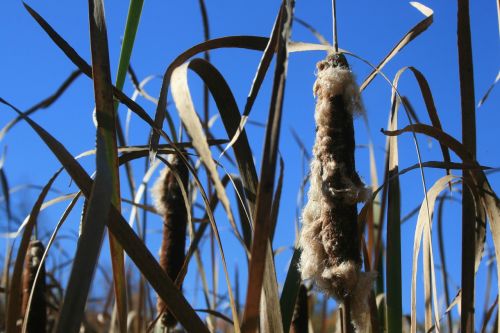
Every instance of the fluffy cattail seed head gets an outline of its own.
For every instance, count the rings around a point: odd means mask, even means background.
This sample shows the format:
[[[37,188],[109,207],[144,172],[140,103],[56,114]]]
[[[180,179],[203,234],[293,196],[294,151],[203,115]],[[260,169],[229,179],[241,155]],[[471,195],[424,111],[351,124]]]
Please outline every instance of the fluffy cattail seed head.
[[[160,265],[172,280],[175,280],[182,267],[185,257],[185,242],[186,238],[187,214],[186,207],[182,193],[181,187],[175,175],[176,173],[182,184],[182,188],[187,191],[189,175],[187,166],[183,163],[177,155],[173,155],[170,161],[171,167],[165,167],[162,171],[152,190],[152,194],[156,208],[162,217],[163,221],[163,234],[161,246],[159,253],[160,259]],[[167,311],[162,316],[161,321],[163,326],[171,328],[175,326],[177,322],[171,313]],[[158,296],[157,305],[158,314],[165,309],[165,302]]]
[[[369,192],[356,172],[354,155],[355,143],[354,136],[353,115],[362,110],[361,98],[353,75],[344,56],[339,54],[332,54],[317,64],[317,78],[313,90],[317,98],[315,111],[316,135],[311,164],[310,183],[307,203],[302,214],[303,226],[299,245],[302,249],[300,268],[303,279],[311,279],[319,289],[342,302],[349,301],[354,326],[362,331],[360,319],[368,312],[367,301],[373,278],[369,273],[361,273],[360,238],[357,223],[357,203],[366,200]]]

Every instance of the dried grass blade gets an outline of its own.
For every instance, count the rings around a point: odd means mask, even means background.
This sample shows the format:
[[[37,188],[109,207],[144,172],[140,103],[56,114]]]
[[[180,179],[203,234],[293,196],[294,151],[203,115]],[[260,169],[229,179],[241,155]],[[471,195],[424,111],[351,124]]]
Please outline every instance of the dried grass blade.
[[[418,268],[417,263],[420,250],[420,245],[422,238],[430,229],[430,224],[432,221],[432,217],[434,210],[435,201],[437,197],[446,187],[449,182],[457,178],[454,176],[448,175],[441,178],[431,187],[427,193],[427,197],[423,200],[418,217],[415,233],[413,251],[412,274],[411,297],[411,331],[416,333],[416,281]],[[428,324],[428,314],[426,312],[426,327]]]
[[[61,332],[75,332],[79,330],[80,324],[83,319],[85,306],[88,293],[97,262],[108,216],[110,204],[120,211],[121,202],[116,139],[116,115],[114,111],[106,27],[102,0],[89,0],[89,13],[90,35],[93,70],[92,74],[94,85],[97,124],[96,141],[96,174],[92,194],[90,198],[75,256],[74,262],[68,284],[56,331]],[[121,332],[126,332],[127,308],[127,300],[123,249],[110,233],[110,248],[119,328]]]
[[[22,236],[15,261],[8,295],[6,311],[6,320],[5,327],[7,332],[19,332],[20,328],[17,324],[21,314],[21,310],[22,290],[21,285],[23,269],[23,265],[28,248],[31,236],[43,202],[57,176],[60,174],[63,169],[59,169],[50,179],[46,185],[43,188],[31,210],[30,215]]]
[[[305,21],[297,17],[294,17],[294,20],[298,23],[303,26],[312,33],[319,42],[323,45],[328,46],[331,48],[333,48],[333,46],[328,42],[324,36],[311,25]]]
[[[162,85],[155,114],[154,127],[161,128],[163,123],[167,102],[167,94],[171,79],[172,74],[175,69],[180,66],[190,58],[202,52],[219,48],[241,48],[257,50],[264,50],[268,42],[268,38],[252,36],[229,36],[220,38],[209,40],[194,46],[190,48],[178,56],[168,67],[163,77]],[[156,155],[156,151],[159,140],[159,133],[153,132],[150,139],[151,153],[150,158],[152,158]]]
[[[53,104],[71,85],[80,75],[82,73],[80,70],[76,70],[71,73],[54,93],[50,96],[43,100],[26,110],[25,114],[28,116],[37,111],[41,109],[47,108]],[[0,130],[0,141],[2,140],[10,129],[22,119],[21,117],[16,117],[6,125]]]
[[[208,332],[206,327],[187,301],[159,265],[153,256],[123,218],[113,206],[110,210],[111,216],[107,221],[110,230],[120,242],[129,256],[152,286],[155,290],[165,301],[175,316],[188,332],[193,332],[197,333]],[[90,197],[93,184],[93,181],[82,167],[71,155],[62,144],[36,123],[11,104],[0,98],[0,102],[10,107],[20,115],[32,128],[40,137],[61,163],[80,189],[87,199]]]
[[[491,306],[485,313],[485,315],[481,329],[481,333],[486,333],[486,329],[494,311],[498,304],[498,294],[497,296],[495,299],[495,300]]]
[[[467,171],[471,175],[472,181],[468,182],[474,185],[472,188],[479,197],[482,205],[486,211],[489,221],[495,248],[495,254],[497,261],[500,261],[500,202],[497,196],[491,187],[484,173],[479,167],[476,161],[471,159],[471,155],[463,145],[451,136],[437,129],[427,125],[419,124],[414,124],[397,131],[385,131],[385,135],[398,135],[405,132],[422,133],[432,137],[444,144],[455,153],[467,164],[471,163],[476,165],[476,167]],[[497,274],[500,274],[500,266],[497,265]],[[477,246],[475,247],[473,255],[478,252]]]
[[[231,90],[222,76],[215,67],[201,59],[193,59],[190,63],[189,67],[198,74],[208,86],[214,98],[221,116],[224,126],[229,137],[233,137],[241,121],[241,116]],[[233,148],[244,187],[244,192],[248,205],[250,213],[254,212],[257,185],[258,181],[252,154],[246,134],[245,129],[243,129],[234,144]],[[280,312],[275,270],[273,262],[271,246],[268,241],[266,255],[266,263],[264,283],[264,291],[266,294],[266,308],[270,310],[265,315],[273,318],[280,317]],[[249,213],[248,219],[252,222],[252,217]],[[247,238],[251,241],[251,235]],[[269,319],[274,322],[276,319]],[[279,326],[274,329],[279,329]]]
[[[92,68],[62,37],[33,9],[25,3],[23,3],[24,6],[29,13],[37,22],[52,40],[64,53],[87,77],[92,78]],[[160,135],[168,138],[165,133],[156,127],[153,120],[142,107],[128,97],[120,90],[113,86],[112,87],[114,96],[122,103],[139,116],[143,120],[152,127],[152,129]]]
[[[182,121],[193,142],[193,145],[200,155],[201,159],[207,170],[215,186],[215,191],[227,214],[229,220],[236,233],[238,232],[225,190],[222,184],[214,162],[200,121],[195,111],[191,98],[187,81],[187,72],[189,63],[176,68],[172,74],[172,94]],[[233,317],[235,324],[239,324],[235,305],[230,285],[230,281],[221,243],[215,225],[213,225],[217,240],[221,253],[228,289]],[[239,325],[235,327],[238,332]]]
[[[0,168],[0,182],[2,190],[5,200],[5,204],[6,210],[7,220],[10,221],[12,217],[12,213],[9,187],[8,180],[4,170],[3,165]]]
[[[294,0],[285,1],[285,8],[279,29],[279,37],[273,87],[265,140],[262,158],[260,182],[257,191],[257,198],[254,215],[254,235],[252,243],[251,257],[246,302],[242,326],[242,332],[256,332],[259,324],[259,308],[263,279],[266,263],[266,254],[271,228],[271,221],[268,213],[271,209],[274,186],[281,119],[288,60],[287,44],[289,40],[293,15]]]
[[[448,282],[448,275],[444,245],[443,234],[443,214],[445,199],[448,199],[447,195],[439,197],[437,224],[438,224],[438,242],[440,258],[442,277],[443,281],[442,281],[444,292],[445,301],[446,307],[449,307],[450,301],[450,296]],[[453,321],[451,313],[447,313],[447,319],[448,331],[451,333],[453,332]]]
[[[363,91],[390,60],[409,43],[418,36],[422,33],[432,24],[433,20],[433,10],[417,2],[410,2],[410,4],[422,13],[425,17],[425,18],[408,31],[403,37],[393,48],[386,56],[367,77],[363,82],[360,87],[360,91]]]
[[[488,98],[491,92],[495,86],[500,80],[500,71],[499,71],[494,81],[490,86],[484,95],[479,102],[477,106],[478,108],[482,106]]]
[[[432,125],[442,131],[442,127],[435,105],[431,90],[427,81],[424,75],[420,71],[415,68],[410,66],[404,68],[399,71],[397,77],[399,77],[404,71],[409,70],[413,73],[416,79],[425,102],[427,112],[431,121]],[[444,145],[440,143],[440,145],[444,161],[449,163],[451,160],[450,155],[448,149]],[[450,170],[447,170],[448,175]]]
[[[265,48],[255,74],[250,91],[248,95],[238,129],[231,138],[229,143],[224,149],[220,156],[222,156],[229,148],[233,146],[244,128],[247,120],[259,91],[277,47],[280,22],[283,14],[284,8],[282,4],[274,23],[271,35]]]

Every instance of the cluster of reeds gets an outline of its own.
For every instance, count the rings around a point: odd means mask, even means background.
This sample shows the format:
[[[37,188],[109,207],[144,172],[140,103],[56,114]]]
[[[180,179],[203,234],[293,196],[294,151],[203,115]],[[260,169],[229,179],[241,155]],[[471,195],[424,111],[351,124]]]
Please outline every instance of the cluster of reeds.
[[[376,66],[363,56],[339,48],[335,22],[333,46],[307,23],[294,17],[294,0],[282,0],[269,36],[229,36],[211,39],[208,13],[204,0],[199,0],[205,40],[177,55],[164,72],[158,99],[145,87],[151,78],[140,81],[130,62],[144,0],[131,0],[115,80],[112,80],[103,0],[88,0],[91,60],[90,64],[35,10],[24,3],[27,12],[76,68],[52,95],[23,112],[1,95],[2,109],[15,111],[16,117],[0,130],[0,141],[20,121],[28,124],[59,162],[59,168],[42,188],[29,213],[13,232],[10,223],[15,220],[4,162],[0,162],[0,182],[8,225],[1,286],[0,331],[13,332],[253,332],[275,333],[292,332],[457,332],[499,332],[498,307],[500,240],[500,202],[489,181],[496,170],[479,163],[476,151],[476,106],[468,0],[458,0],[458,44],[462,135],[460,141],[446,132],[425,75],[414,67],[404,67],[390,80],[384,73],[387,63],[433,23],[433,11],[420,3],[411,3],[425,18],[408,31]],[[308,121],[316,123],[314,147],[308,147],[294,131],[293,135],[311,169],[299,190],[298,219],[296,237],[289,238],[290,253],[278,248],[274,239],[278,225],[292,226],[291,221],[282,221],[279,214],[293,205],[284,199],[286,157],[280,156],[280,148],[291,143],[280,141],[283,120],[291,115],[284,101],[291,52],[318,53],[315,80]],[[67,145],[31,117],[40,109],[51,107],[81,75],[92,80],[96,140],[89,143],[89,151],[73,157]],[[371,110],[364,110],[361,94],[380,75],[391,93],[388,127],[377,135],[387,142],[380,158],[368,132],[369,162],[359,158],[354,122],[357,117],[367,124]],[[210,51],[226,52],[227,47],[261,52],[246,101],[238,101],[220,70],[210,60]],[[443,206],[461,197],[461,272],[457,290],[450,290],[451,283],[442,228],[457,229],[456,221],[444,221]],[[420,110],[413,108],[398,81],[403,73],[414,75],[430,125],[419,121]],[[419,206],[403,218],[402,199],[416,196],[417,190],[400,185],[403,174],[420,172],[423,188]],[[57,224],[47,235],[40,232],[40,211],[70,199]],[[404,168],[397,139],[412,136],[418,163]],[[271,80],[264,126],[252,118],[266,77]],[[441,160],[423,160],[417,134],[439,142]],[[147,129],[147,138],[136,146],[128,140],[131,117],[136,117]],[[292,41],[292,24],[299,24],[315,34],[320,44]],[[77,210],[80,226],[68,248],[60,232]],[[191,96],[194,88],[187,82],[191,71],[203,81],[203,104],[200,109]],[[51,197],[58,176],[66,173],[77,191]],[[481,288],[476,283],[477,273],[486,262],[487,285],[482,313],[476,305]],[[371,73],[358,85],[347,58],[368,67]],[[256,147],[249,138],[254,125],[264,127],[263,147]],[[402,224],[417,215],[414,233],[402,236]],[[286,276],[281,276],[278,253],[288,253]],[[412,259],[402,259],[402,250],[411,237],[413,244]],[[386,161],[381,186],[377,174],[376,158]],[[438,169],[443,174],[429,186],[427,169]],[[135,89],[131,97],[123,91],[127,73]],[[80,159],[95,156],[95,168],[86,169]],[[369,165],[370,177],[359,177],[360,166]],[[126,123],[118,115],[119,104],[127,107]],[[403,112],[409,124],[401,128],[397,117]],[[154,104],[154,117],[140,101]],[[411,281],[403,280],[403,270],[411,271]],[[411,297],[403,297],[403,285],[409,286]],[[418,281],[419,269],[423,271],[422,293]],[[238,273],[244,266],[249,274],[242,279]],[[226,285],[218,283],[221,266]],[[109,249],[102,249],[103,240],[109,239]],[[333,16],[336,21],[336,1],[332,1]],[[285,98],[293,100],[295,94],[288,92]],[[146,168],[139,173],[138,162]]]

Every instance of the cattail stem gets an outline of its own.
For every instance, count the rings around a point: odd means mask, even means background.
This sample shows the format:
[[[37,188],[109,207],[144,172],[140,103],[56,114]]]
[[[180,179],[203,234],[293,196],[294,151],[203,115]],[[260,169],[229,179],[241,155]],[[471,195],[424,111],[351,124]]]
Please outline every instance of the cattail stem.
[[[45,276],[46,278],[45,265],[41,261],[44,251],[44,245],[38,240],[34,240],[30,242],[25,261],[23,276],[22,312],[22,316],[27,322],[27,332],[45,332],[47,324],[47,305],[45,292],[46,288]],[[40,266],[42,264],[37,282],[35,286],[34,285],[36,273]],[[28,304],[31,291],[34,288],[31,304]]]
[[[187,166],[176,156],[173,156],[170,167],[166,167],[153,187],[152,192],[156,208],[163,218],[163,233],[162,242],[160,250],[160,265],[166,272],[171,279],[175,280],[182,267],[185,257],[185,245],[187,221],[187,211],[182,192],[182,188],[187,190],[189,173]],[[175,326],[177,321],[169,311],[162,314],[161,322],[164,327],[171,328]],[[166,307],[165,302],[158,296],[157,305],[157,309],[158,313],[162,313]]]

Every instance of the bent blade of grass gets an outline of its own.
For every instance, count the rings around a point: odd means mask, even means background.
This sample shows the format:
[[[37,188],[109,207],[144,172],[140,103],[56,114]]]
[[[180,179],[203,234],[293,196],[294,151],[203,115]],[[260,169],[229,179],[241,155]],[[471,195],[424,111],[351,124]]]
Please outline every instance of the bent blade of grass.
[[[421,242],[423,237],[429,237],[429,235],[424,235],[424,233],[428,233],[431,226],[435,203],[437,197],[453,179],[457,179],[456,176],[448,175],[441,178],[437,181],[434,184],[427,193],[427,197],[423,201],[419,213],[415,233],[413,250],[412,273],[411,298],[411,331],[416,333],[416,281],[418,269],[417,261],[420,250]],[[423,246],[430,246],[429,242]],[[426,318],[426,326],[428,323],[428,318]]]
[[[154,127],[161,128],[164,120],[167,103],[167,98],[168,88],[170,84],[172,75],[175,69],[180,66],[190,58],[200,53],[219,48],[243,48],[257,50],[262,50],[267,46],[268,38],[252,36],[229,36],[206,41],[190,48],[179,55],[168,67],[163,76],[162,85],[155,114]],[[150,139],[151,152],[150,159],[154,158],[159,140],[159,133],[153,132]]]
[[[206,327],[187,301],[168,276],[161,268],[155,258],[128,225],[126,221],[116,209],[112,206],[110,210],[111,218],[106,220],[109,228],[124,248],[126,252],[155,290],[164,300],[168,305],[174,315],[188,332],[208,332]],[[62,144],[30,118],[25,116],[21,111],[0,97],[0,103],[4,104],[10,107],[27,122],[57,158],[86,197],[90,197],[93,184],[93,181],[82,167],[71,155]]]
[[[410,65],[409,67],[405,67],[399,71],[397,77],[399,78],[400,75],[407,70],[410,70],[416,79],[423,97],[427,112],[431,121],[432,125],[442,131],[442,127],[435,105],[431,90],[427,81],[424,75],[420,71]],[[444,145],[440,143],[440,145],[444,161],[449,163],[451,160],[450,155],[448,149]],[[406,108],[406,103],[403,102],[403,104]],[[448,175],[450,170],[447,170]]]
[[[236,132],[241,121],[241,117],[235,100],[230,88],[224,78],[213,65],[201,59],[192,59],[189,64],[190,68],[198,74],[207,85],[217,105],[218,110],[229,138],[233,137]],[[253,162],[253,158],[246,134],[245,129],[242,129],[238,138],[234,143],[233,148],[244,187],[244,193],[248,203],[249,211],[248,219],[253,223],[252,217],[255,207],[256,194],[258,183],[256,170]],[[275,269],[270,242],[268,242],[266,256],[264,286],[264,291],[267,295],[265,299],[267,311],[266,315],[270,318],[276,318],[281,316],[280,311]],[[248,238],[251,240],[251,234]],[[280,329],[279,325],[276,329]]]
[[[305,21],[295,16],[294,19],[298,23],[303,26],[312,33],[317,40],[323,45],[328,46],[331,48],[333,48],[333,47],[322,34],[318,31],[311,25]]]
[[[15,261],[9,290],[6,311],[6,321],[5,325],[7,332],[18,332],[19,330],[17,323],[20,318],[21,312],[22,288],[21,284],[22,278],[23,266],[32,233],[36,223],[41,206],[53,183],[63,169],[61,168],[50,178],[49,182],[45,185],[32,208],[29,219],[22,236]]]
[[[63,52],[87,77],[92,78],[92,68],[54,29],[50,26],[46,20],[41,17],[38,13],[27,4],[23,2],[25,8],[52,40]],[[155,123],[143,108],[114,86],[112,86],[114,96],[122,103],[135,113],[153,129],[154,133],[167,139],[167,141],[171,141],[165,132],[155,126]]]
[[[26,110],[25,114],[29,116],[30,115],[38,110],[47,108],[60,98],[61,96],[82,73],[80,70],[75,70],[70,74],[60,86],[52,95],[48,97]],[[8,131],[23,118],[17,117],[11,121],[4,126],[0,131],[0,142],[4,138]]]
[[[500,261],[500,202],[497,196],[491,187],[484,173],[480,168],[476,161],[472,159],[470,154],[463,144],[462,144],[448,134],[428,125],[419,124],[415,124],[396,131],[383,131],[387,135],[399,135],[406,132],[426,134],[444,144],[455,153],[467,164],[473,164],[477,167],[467,171],[471,175],[474,188],[479,196],[483,207],[486,211],[490,226],[495,250],[496,261]],[[500,274],[500,265],[497,265],[497,274]],[[500,290],[500,279],[497,284]],[[478,250],[476,246],[474,253],[477,253]],[[500,323],[498,323],[498,329],[500,329]]]
[[[175,69],[172,75],[172,94],[181,119],[186,129],[193,141],[193,145],[200,155],[201,159],[207,170],[215,186],[215,191],[227,214],[229,221],[237,234],[237,229],[225,190],[222,184],[214,162],[200,121],[194,109],[187,81],[187,73],[189,62]],[[231,308],[236,331],[239,332],[239,323],[231,287],[221,243],[217,232],[216,236],[221,252],[221,257],[223,258],[225,275],[228,288],[228,293],[230,298]]]
[[[477,106],[478,108],[482,106],[488,98],[493,89],[500,80],[500,71],[499,71],[494,81],[490,86],[484,95],[479,102]]]
[[[278,37],[280,22],[283,14],[284,8],[282,3],[271,32],[271,35],[265,48],[255,74],[245,105],[238,129],[230,139],[230,141],[224,149],[219,158],[231,147],[232,147],[243,130],[264,79],[269,67],[276,49],[278,41]]]
[[[433,10],[417,2],[410,2],[410,4],[422,13],[426,17],[406,33],[403,37],[393,48],[386,56],[367,77],[363,82],[360,87],[360,91],[363,91],[388,62],[409,43],[418,36],[426,30],[433,22]]]

